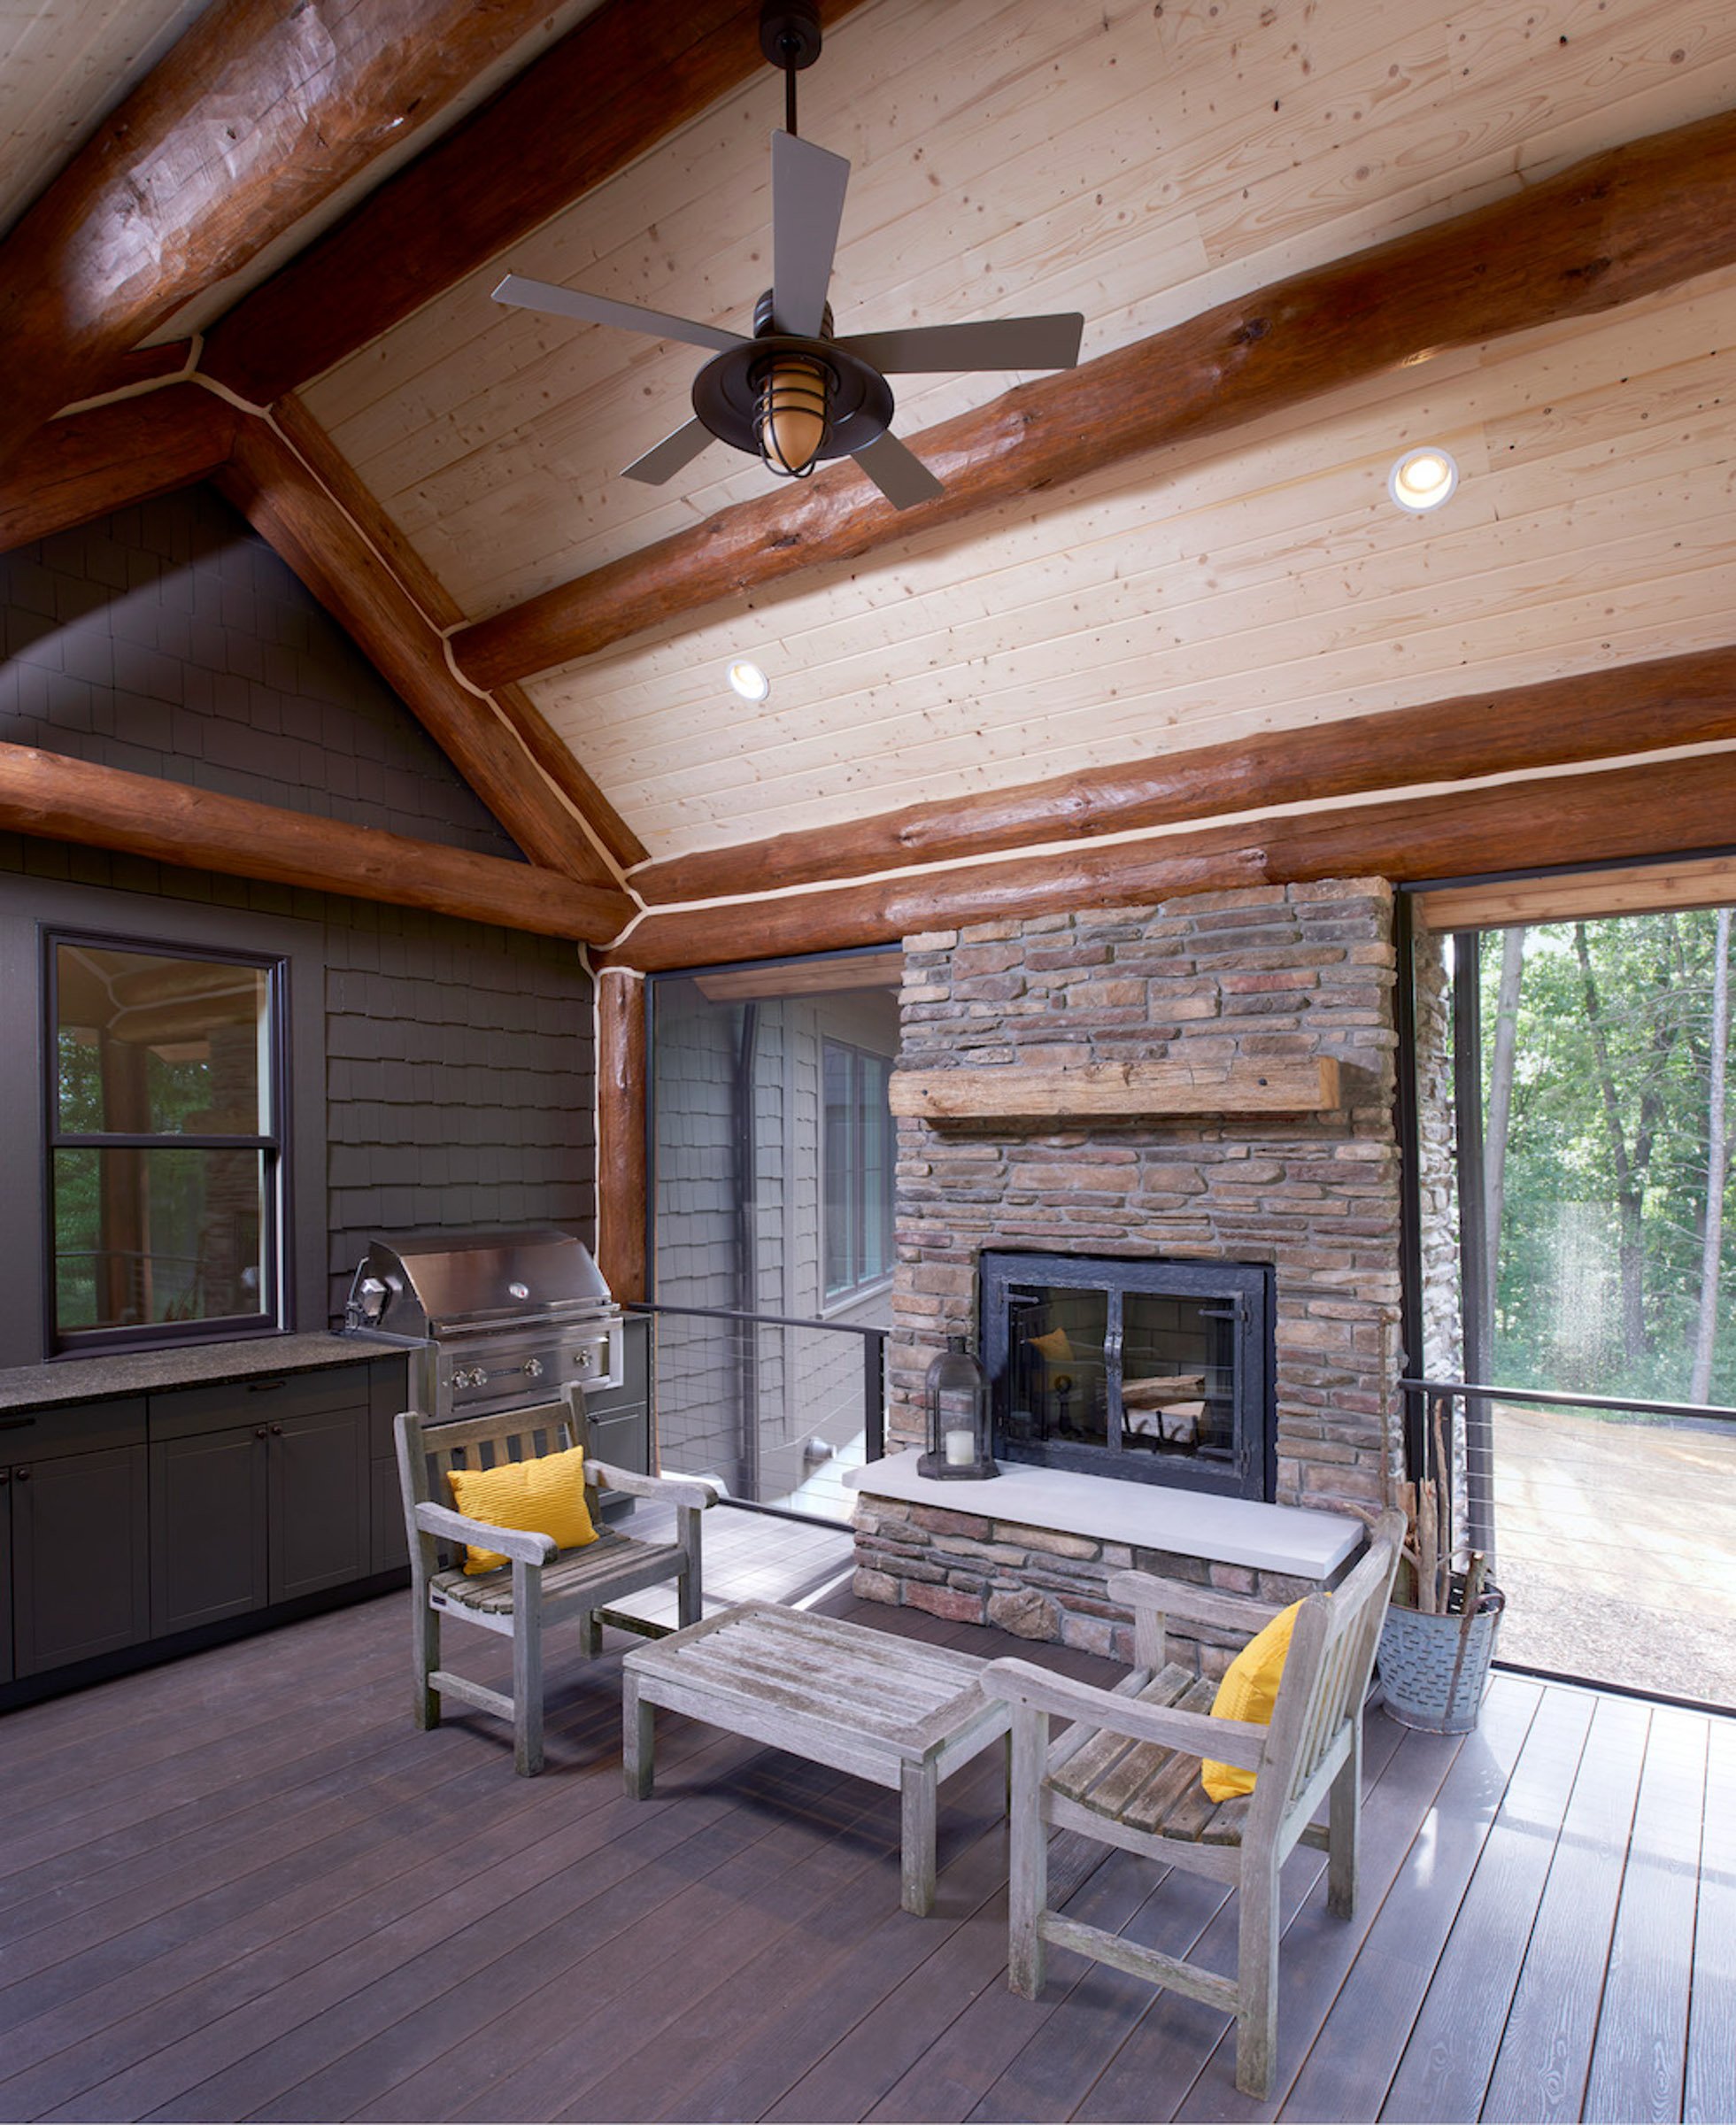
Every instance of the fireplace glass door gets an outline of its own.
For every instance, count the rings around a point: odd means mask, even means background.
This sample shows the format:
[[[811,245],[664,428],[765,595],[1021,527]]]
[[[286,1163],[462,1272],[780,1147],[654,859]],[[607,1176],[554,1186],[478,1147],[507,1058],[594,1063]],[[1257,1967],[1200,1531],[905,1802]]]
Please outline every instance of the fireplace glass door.
[[[983,1349],[994,1401],[997,1454],[1014,1460],[1257,1497],[1272,1495],[1269,1271],[1259,1266],[990,1254],[983,1257]]]

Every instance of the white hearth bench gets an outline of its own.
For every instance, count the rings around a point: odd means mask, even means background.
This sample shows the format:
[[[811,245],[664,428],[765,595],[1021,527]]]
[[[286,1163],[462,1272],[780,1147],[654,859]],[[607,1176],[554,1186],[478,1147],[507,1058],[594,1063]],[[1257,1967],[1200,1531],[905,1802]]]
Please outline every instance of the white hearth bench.
[[[1353,1516],[1011,1463],[988,1480],[937,1480],[918,1474],[919,1451],[913,1447],[849,1472],[844,1480],[860,1495],[857,1520],[858,1593],[1118,1657],[1131,1643],[1130,1622],[1117,1622],[1107,1590],[1110,1573],[1135,1565],[1281,1603],[1340,1581],[1364,1545],[1364,1523]],[[1216,1666],[1215,1653],[1207,1653],[1201,1666]]]

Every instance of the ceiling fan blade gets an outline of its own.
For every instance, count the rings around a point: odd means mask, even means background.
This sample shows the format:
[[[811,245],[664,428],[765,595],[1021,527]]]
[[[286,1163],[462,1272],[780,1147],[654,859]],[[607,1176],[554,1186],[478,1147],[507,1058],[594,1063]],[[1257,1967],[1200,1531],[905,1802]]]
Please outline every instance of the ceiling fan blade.
[[[773,321],[777,333],[814,337],[821,329],[851,165],[847,160],[791,133],[777,129],[772,135],[774,274],[773,281]]]
[[[491,292],[493,299],[501,304],[584,321],[608,324],[722,352],[745,344],[741,336],[698,322],[509,273]]]
[[[936,498],[945,491],[941,484],[914,454],[888,430],[853,454],[855,462],[861,467],[888,501],[900,510]]]
[[[690,464],[714,438],[712,434],[697,418],[688,421],[623,469],[622,476],[652,485],[662,484]]]
[[[1069,313],[890,330],[842,338],[837,344],[884,374],[1006,369],[1064,369],[1076,365],[1084,322],[1083,313]]]

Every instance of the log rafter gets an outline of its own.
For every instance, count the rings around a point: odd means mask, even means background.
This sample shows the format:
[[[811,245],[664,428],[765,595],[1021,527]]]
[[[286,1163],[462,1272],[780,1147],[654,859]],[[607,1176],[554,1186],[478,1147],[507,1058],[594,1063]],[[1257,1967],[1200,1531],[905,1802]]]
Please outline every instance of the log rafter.
[[[0,745],[0,825],[25,833],[114,849],[158,861],[255,879],[344,893],[578,941],[598,942],[617,933],[629,906],[624,895],[581,884],[555,871],[114,769],[27,746]]]
[[[209,336],[204,361],[210,372],[256,404],[269,405],[391,328],[766,67],[758,42],[758,0],[609,0],[529,66],[499,95],[384,183],[351,215],[237,305]],[[832,27],[861,0],[826,0],[826,25]]]
[[[996,506],[1184,440],[1220,432],[1434,354],[1614,307],[1736,262],[1736,113],[1724,113],[1597,154],[1503,199],[1278,282],[1078,367],[1033,382],[910,440],[945,487],[938,498],[898,512],[848,463],[740,506],[458,631],[452,640],[459,668],[479,685],[525,679],[698,610],[958,523]]]
[[[198,293],[235,271],[413,128],[428,123],[485,66],[536,28],[546,12],[541,0],[218,0],[116,109],[17,224],[0,248],[0,342],[7,352],[7,389],[0,397],[0,462],[58,407],[108,388],[112,366]]]
[[[1570,765],[1736,738],[1736,645],[1315,725],[906,808],[896,812],[650,864],[633,873],[632,885],[652,906],[761,892],[1032,846],[1206,820],[1231,813]]]
[[[652,972],[869,945],[980,922],[1093,906],[1161,900],[1177,894],[1370,875],[1400,883],[1724,849],[1736,837],[1736,752],[1723,752],[1221,825],[1087,849],[1024,857],[726,905],[650,910],[610,952],[607,963]]]

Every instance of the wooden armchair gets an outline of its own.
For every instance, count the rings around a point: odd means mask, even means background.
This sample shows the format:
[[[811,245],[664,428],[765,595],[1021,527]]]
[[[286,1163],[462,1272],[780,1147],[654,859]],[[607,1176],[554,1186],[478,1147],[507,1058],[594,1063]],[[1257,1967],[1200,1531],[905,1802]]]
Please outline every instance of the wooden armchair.
[[[991,1664],[982,1688],[1013,1705],[1009,1984],[1030,1999],[1043,1990],[1046,1943],[1053,1943],[1215,2006],[1237,2020],[1237,2088],[1255,2098],[1268,2095],[1276,2045],[1278,1869],[1299,1841],[1328,1851],[1328,1908],[1347,1918],[1356,1894],[1362,1708],[1402,1539],[1402,1516],[1388,1511],[1375,1525],[1366,1553],[1337,1591],[1308,1596],[1298,1614],[1270,1727],[1209,1716],[1216,1686],[1164,1661],[1165,1616],[1254,1633],[1279,1611],[1270,1605],[1130,1572],[1110,1577],[1110,1598],[1134,1610],[1136,1669],[1112,1691],[1095,1688],[1010,1658]],[[1045,1902],[1049,1828],[1066,1828],[1227,1883],[1239,1889],[1238,1974],[1233,1980],[1057,1913]],[[1200,1783],[1202,1757],[1257,1773],[1253,1794],[1215,1804]],[[1050,1745],[1050,1716],[1077,1722]],[[1312,1820],[1324,1803],[1326,1823]]]
[[[441,1697],[451,1695],[513,1722],[515,1771],[534,1776],[544,1765],[543,1626],[575,1615],[583,1619],[586,1655],[600,1650],[601,1624],[609,1604],[648,1587],[675,1580],[681,1626],[700,1619],[702,1597],[699,1513],[716,1501],[716,1489],[705,1480],[642,1476],[585,1457],[584,1482],[598,1539],[561,1551],[551,1536],[489,1526],[452,1510],[445,1478],[451,1468],[490,1468],[504,1461],[530,1458],[585,1442],[583,1407],[575,1388],[573,1405],[554,1403],[487,1418],[429,1426],[417,1410],[402,1411],[396,1419],[397,1450],[411,1554],[414,1722],[425,1730],[439,1724]],[[441,1622],[448,1616],[513,1638],[513,1691],[509,1696],[441,1665]],[[613,1530],[598,1517],[598,1502],[609,1491],[675,1504],[678,1534],[675,1543],[652,1543]],[[507,1564],[482,1575],[466,1575],[463,1548],[473,1543],[505,1556]],[[610,1620],[652,1636],[664,1633],[633,1618],[609,1616]]]

